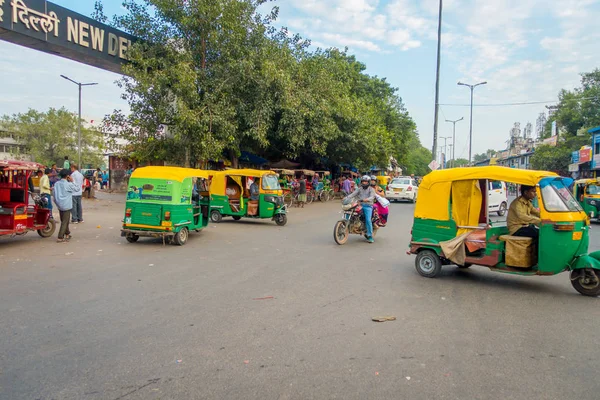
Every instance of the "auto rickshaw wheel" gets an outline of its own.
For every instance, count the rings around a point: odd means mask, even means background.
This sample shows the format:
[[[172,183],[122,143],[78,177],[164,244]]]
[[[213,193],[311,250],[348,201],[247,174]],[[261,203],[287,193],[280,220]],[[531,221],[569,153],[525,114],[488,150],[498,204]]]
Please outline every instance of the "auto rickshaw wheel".
[[[213,223],[217,223],[221,222],[222,218],[221,212],[217,210],[213,210],[212,212],[211,210],[210,218]]]
[[[47,238],[52,236],[55,231],[56,227],[56,223],[54,219],[50,218],[52,219],[49,219],[47,224],[45,228],[37,231],[40,236],[44,238]]]
[[[577,290],[581,295],[596,297],[600,295],[600,271],[592,269],[585,269],[580,271],[576,270],[571,272],[571,283],[575,290]]]
[[[472,266],[472,264],[468,263],[463,264],[465,265],[457,265],[458,268],[462,269],[466,269]]]
[[[341,221],[336,222],[333,233],[335,242],[339,245],[342,245],[346,243],[348,239],[349,235],[347,224],[345,220],[341,220]]]
[[[232,216],[233,220],[238,221],[241,219],[241,216]]]
[[[174,239],[176,245],[181,246],[185,245],[187,242],[189,236],[189,232],[187,227],[183,227],[180,231],[175,234]]]
[[[136,243],[139,239],[139,235],[132,233],[127,233],[125,237],[128,242],[131,243]]]
[[[415,266],[418,273],[422,276],[430,278],[434,278],[440,273],[442,266],[441,260],[435,251],[426,249],[419,252],[416,258],[415,262]]]
[[[279,214],[275,216],[275,221],[278,226],[285,226],[287,222],[287,215],[285,214]]]

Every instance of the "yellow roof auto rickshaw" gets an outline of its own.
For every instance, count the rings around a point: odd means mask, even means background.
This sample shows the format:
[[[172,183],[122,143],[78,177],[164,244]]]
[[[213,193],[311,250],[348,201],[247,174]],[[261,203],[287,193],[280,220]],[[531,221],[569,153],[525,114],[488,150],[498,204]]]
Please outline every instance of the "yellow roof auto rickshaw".
[[[600,221],[600,178],[598,179],[583,179],[575,181],[573,187],[573,195],[593,223]]]
[[[121,234],[129,243],[136,243],[140,236],[166,238],[173,241],[178,245],[183,245],[187,242],[190,230],[198,231],[207,226],[208,221],[210,201],[208,180],[210,171],[178,167],[150,166],[135,169],[129,180],[125,212]]]
[[[277,225],[284,226],[287,222],[286,208],[284,202],[282,189],[279,184],[277,174],[270,170],[236,169],[231,169],[213,173],[210,189],[211,205],[210,217],[212,222],[219,223],[224,216],[230,216],[236,221],[243,217],[252,218],[269,218],[275,221]],[[257,190],[253,193],[253,183]]]
[[[588,254],[589,220],[568,189],[572,179],[562,178],[551,172],[513,169],[495,166],[436,170],[425,176],[419,189],[419,194],[415,209],[409,254],[416,254],[416,271],[424,277],[434,277],[438,275],[443,265],[455,264],[462,268],[474,265],[486,266],[493,271],[522,275],[551,275],[570,270],[572,286],[581,294],[591,296],[600,295],[600,252]],[[490,220],[487,204],[489,181],[501,181],[535,187],[539,202],[540,224],[538,238],[511,236],[505,221]]]

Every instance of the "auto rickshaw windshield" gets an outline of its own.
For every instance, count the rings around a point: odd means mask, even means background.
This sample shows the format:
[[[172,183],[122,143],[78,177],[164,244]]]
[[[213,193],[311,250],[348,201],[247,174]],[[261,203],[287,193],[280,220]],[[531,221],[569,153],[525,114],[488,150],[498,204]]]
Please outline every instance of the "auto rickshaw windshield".
[[[594,195],[599,195],[600,193],[600,186],[592,184],[587,186],[587,194]]]
[[[562,179],[553,179],[549,180],[545,179],[540,183],[542,199],[545,209],[549,212],[559,212],[582,211],[582,208],[572,195],[568,188],[565,184]]]
[[[265,190],[279,190],[281,189],[277,175],[271,174],[267,174],[269,175],[263,175],[262,178],[262,189]]]

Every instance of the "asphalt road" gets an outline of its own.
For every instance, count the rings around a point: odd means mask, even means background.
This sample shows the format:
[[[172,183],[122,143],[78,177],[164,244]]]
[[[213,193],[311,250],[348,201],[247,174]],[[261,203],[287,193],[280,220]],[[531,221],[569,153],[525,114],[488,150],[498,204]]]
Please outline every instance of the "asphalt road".
[[[34,235],[0,240],[0,399],[127,399],[598,399],[600,394],[599,299],[583,297],[571,288],[567,273],[552,277],[515,277],[474,267],[466,271],[448,266],[437,279],[422,278],[414,271],[414,257],[406,255],[414,205],[392,203],[389,226],[380,231],[373,245],[354,235],[344,247],[333,243],[333,224],[340,217],[338,203],[318,204],[291,211],[288,225],[281,228],[268,221],[227,221],[192,235],[186,247],[164,246],[159,240],[143,239],[131,245],[118,235],[123,205],[114,195],[105,200],[84,202],[86,223],[74,227],[75,241],[64,245]],[[600,228],[592,231],[592,248],[600,249]],[[396,316],[398,320],[376,324],[371,316]]]

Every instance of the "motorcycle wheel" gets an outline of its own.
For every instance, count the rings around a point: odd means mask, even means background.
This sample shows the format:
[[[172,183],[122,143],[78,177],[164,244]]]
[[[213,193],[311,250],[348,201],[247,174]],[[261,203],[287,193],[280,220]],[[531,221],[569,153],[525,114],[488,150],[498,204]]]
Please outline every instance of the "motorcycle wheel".
[[[349,236],[349,232],[345,220],[341,220],[337,222],[336,222],[333,233],[335,242],[339,245],[344,245],[347,241]]]

